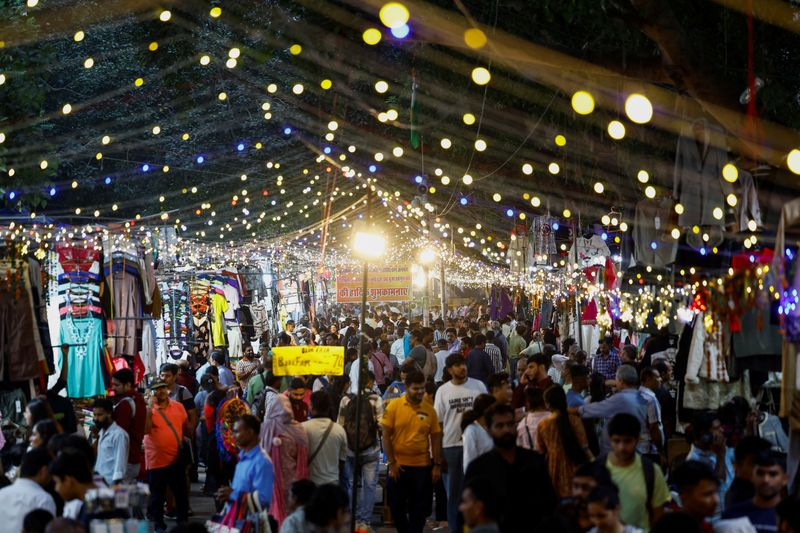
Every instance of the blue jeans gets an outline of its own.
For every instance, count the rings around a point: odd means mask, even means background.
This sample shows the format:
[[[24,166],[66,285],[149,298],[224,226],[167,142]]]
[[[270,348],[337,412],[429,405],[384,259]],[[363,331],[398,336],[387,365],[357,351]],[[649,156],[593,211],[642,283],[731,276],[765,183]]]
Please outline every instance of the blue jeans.
[[[443,475],[444,484],[447,494],[447,518],[450,531],[455,532],[460,531],[458,528],[458,517],[459,513],[458,509],[460,502],[464,475],[463,462],[463,446],[447,447],[443,448],[443,452],[444,458],[447,464],[447,473]]]
[[[376,452],[368,455],[361,455],[360,460],[360,469],[357,508],[354,512],[357,521],[371,524],[378,479],[379,463],[379,458],[380,452]],[[351,497],[353,474],[355,466],[355,457],[349,456],[346,459],[344,476],[342,480],[343,488],[347,491],[348,497]]]

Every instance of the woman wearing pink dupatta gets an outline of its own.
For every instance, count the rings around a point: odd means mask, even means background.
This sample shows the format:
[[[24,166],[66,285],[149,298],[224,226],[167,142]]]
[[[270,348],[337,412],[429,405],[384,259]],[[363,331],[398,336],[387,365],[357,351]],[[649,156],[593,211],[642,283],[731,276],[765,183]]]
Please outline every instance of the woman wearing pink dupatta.
[[[287,397],[277,394],[266,406],[265,418],[261,426],[261,451],[272,461],[274,469],[274,484],[271,507],[268,513],[278,522],[279,528],[288,513],[289,507],[289,490],[292,483],[296,480],[307,478],[308,473],[307,468],[308,443],[305,431],[301,425],[293,419],[291,404]]]

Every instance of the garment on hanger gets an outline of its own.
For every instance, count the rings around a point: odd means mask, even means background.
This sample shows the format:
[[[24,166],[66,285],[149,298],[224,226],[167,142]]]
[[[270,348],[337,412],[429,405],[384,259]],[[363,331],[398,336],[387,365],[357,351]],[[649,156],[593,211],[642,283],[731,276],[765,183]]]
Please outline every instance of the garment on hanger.
[[[45,358],[35,317],[27,259],[19,258],[13,262],[4,260],[0,262],[0,378],[15,381],[22,381],[39,377],[45,369]]]
[[[529,244],[528,249],[531,262],[528,264],[543,266],[551,264],[551,257],[558,253],[555,241],[555,233],[552,225],[555,220],[546,215],[532,217],[531,228],[529,234]]]
[[[724,342],[721,325],[715,317],[709,313],[702,312],[697,314],[695,321],[689,353],[685,381],[689,383],[698,383],[701,378],[711,381],[727,383],[729,380],[725,358]]]
[[[754,178],[752,174],[745,170],[740,170],[738,182],[739,188],[739,201],[737,205],[736,215],[737,215],[739,231],[749,231],[748,225],[750,221],[754,221],[757,227],[762,227],[762,220],[759,200]]]
[[[103,329],[102,320],[90,315],[79,317],[69,315],[62,321],[61,334],[62,353],[66,347],[67,365],[67,395],[72,398],[86,398],[105,394],[106,388],[106,382],[103,376],[108,374],[108,369],[104,370],[105,350],[103,339]]]
[[[610,251],[605,241],[600,236],[595,234],[590,238],[585,238],[578,235],[569,251],[569,261],[571,265],[578,265],[578,268],[583,269],[593,266],[604,266],[606,262],[606,258],[610,256]]]
[[[636,204],[633,232],[634,248],[634,259],[640,264],[657,268],[665,268],[675,262],[677,251],[677,241],[670,236],[671,225],[670,221],[674,212],[672,200],[663,197],[651,199],[644,199]]]
[[[715,208],[725,209],[725,194],[730,191],[730,186],[722,179],[722,168],[728,160],[724,147],[725,141],[724,133],[704,119],[697,119],[691,124],[684,127],[678,139],[674,172],[673,196],[684,208],[678,219],[679,226],[683,228],[697,226],[723,226],[725,221],[714,217],[713,213]]]

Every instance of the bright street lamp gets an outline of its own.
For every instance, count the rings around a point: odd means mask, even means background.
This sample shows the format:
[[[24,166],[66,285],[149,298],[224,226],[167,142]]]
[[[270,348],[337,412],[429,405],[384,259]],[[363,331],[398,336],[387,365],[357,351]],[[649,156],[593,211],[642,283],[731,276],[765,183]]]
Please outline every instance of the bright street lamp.
[[[434,263],[438,256],[438,251],[432,246],[426,246],[419,254],[418,259],[423,268],[425,284],[424,286],[423,307],[423,326],[428,327],[429,325],[429,313],[428,309],[429,305],[428,301],[429,295],[429,267]]]
[[[352,245],[352,249],[355,255],[361,259],[366,260],[371,259],[375,259],[382,256],[386,247],[386,241],[385,237],[379,234],[366,231],[357,231],[354,235]]]

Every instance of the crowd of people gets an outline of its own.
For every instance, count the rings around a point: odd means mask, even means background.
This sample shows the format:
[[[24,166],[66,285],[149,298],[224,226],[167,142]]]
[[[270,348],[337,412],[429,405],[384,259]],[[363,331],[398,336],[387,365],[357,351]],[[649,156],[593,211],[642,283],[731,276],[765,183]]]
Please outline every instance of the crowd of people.
[[[747,403],[738,398],[717,411],[696,412],[683,431],[691,445],[687,456],[670,459],[669,444],[678,427],[670,364],[664,358],[652,363],[647,352],[606,336],[592,355],[580,349],[575,341],[511,316],[495,322],[484,316],[436,321],[427,328],[396,313],[375,314],[360,328],[357,320],[296,326],[291,320],[273,341],[262,337],[258,355],[247,345],[241,360],[231,365],[224,350],[214,350],[202,365],[166,363],[144,394],[137,390],[132,372],[123,368],[112,375],[113,396],[93,401],[93,429],[88,439],[65,429],[45,396],[30,403],[25,416],[31,429],[29,445],[11,476],[0,479],[0,521],[12,532],[60,531],[88,526],[91,517],[82,502],[90,488],[146,481],[150,490],[148,517],[161,532],[172,518],[183,531],[190,527],[189,485],[204,470],[203,494],[215,499],[219,513],[248,496],[268,513],[273,532],[346,531],[353,514],[357,531],[371,531],[379,483],[385,472],[384,499],[391,525],[402,533],[421,533],[425,527],[482,533],[544,531],[616,533],[684,531],[800,532],[800,500],[790,494],[785,453],[757,434]],[[346,365],[341,376],[280,376],[273,373],[271,347],[303,344],[344,346]]]

